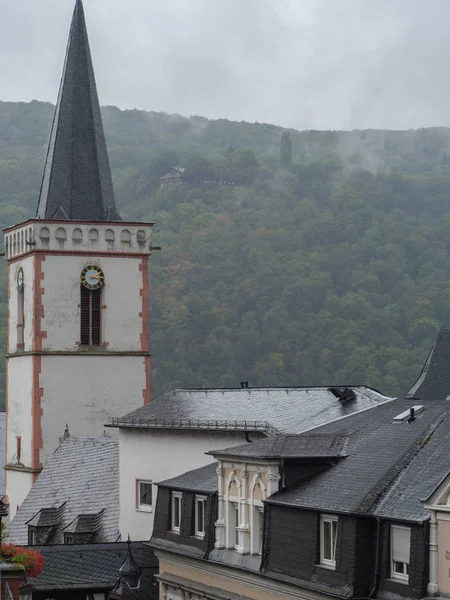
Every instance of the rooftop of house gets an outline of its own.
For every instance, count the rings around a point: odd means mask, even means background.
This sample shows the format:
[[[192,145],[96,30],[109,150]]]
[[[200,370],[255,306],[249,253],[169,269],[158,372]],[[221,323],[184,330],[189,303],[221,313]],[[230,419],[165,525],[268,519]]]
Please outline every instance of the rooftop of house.
[[[132,590],[126,590],[122,597],[126,600],[147,600],[155,597],[156,583],[153,576],[158,572],[158,563],[152,549],[140,542],[116,542],[118,543],[58,545],[34,547],[42,553],[45,562],[44,569],[38,578],[32,578],[28,577],[27,581],[32,590],[48,593],[67,590],[111,590],[117,583],[121,575],[121,568],[127,564],[129,551],[141,573],[138,589]]]
[[[217,491],[218,484],[217,463],[213,462],[203,467],[192,470],[175,477],[156,483],[160,487],[164,487],[176,489],[193,491],[198,492],[213,493]]]
[[[119,221],[120,217],[116,209],[110,168],[87,32],[82,1],[76,0],[70,32],[63,72],[50,138],[37,211],[37,218],[97,221]]]
[[[39,543],[52,544],[64,543],[64,533],[77,533],[83,529],[83,533],[91,534],[90,541],[103,542],[115,542],[119,536],[119,450],[118,441],[104,436],[96,438],[78,438],[67,436],[52,455],[11,522],[9,528],[9,535],[12,542],[18,544],[28,544],[28,525],[34,526],[43,534],[38,536]],[[87,526],[91,526],[91,531],[87,531]]]
[[[428,487],[434,488],[448,469],[448,453],[435,451],[431,459],[430,454],[438,444],[430,443],[434,439],[446,439],[450,431],[450,419],[446,411],[450,406],[439,402],[429,402],[411,423],[407,418],[396,422],[395,417],[405,413],[409,414],[408,407],[412,403],[398,400],[364,414],[354,415],[343,421],[326,425],[320,428],[320,432],[351,434],[346,449],[347,456],[308,480],[298,482],[271,496],[269,502],[279,504],[326,511],[378,515],[382,514],[387,517],[421,522],[429,517],[419,500]],[[420,494],[411,484],[407,495],[402,488],[401,479],[417,482],[421,477],[425,479]],[[433,461],[433,473],[425,478],[424,464],[428,464]]]
[[[231,457],[251,459],[275,459],[298,458],[310,459],[321,458],[341,458],[346,456],[349,436],[345,434],[323,433],[325,434],[308,433],[294,436],[278,436],[266,438],[252,443],[230,448],[210,451],[206,453],[218,457]]]
[[[331,421],[335,421],[352,414],[374,408],[393,399],[371,388],[363,386],[340,387],[251,388],[223,389],[176,389],[122,417],[112,419],[108,426],[131,428],[186,429],[253,431],[260,431],[268,435],[297,434]]]
[[[408,398],[414,397],[424,401],[431,400],[445,400],[450,394],[450,329],[442,329],[438,334],[435,342],[430,352],[420,375],[417,380],[408,392],[406,396]]]
[[[307,461],[312,458],[339,459],[330,461],[324,470],[304,472],[301,479],[271,496],[266,502],[300,508],[341,513],[363,514],[399,520],[422,522],[430,517],[423,504],[433,493],[450,471],[448,459],[450,448],[450,330],[443,330],[439,334],[420,377],[405,399],[395,399],[389,402],[381,402],[371,410],[355,412],[344,419],[334,419],[308,432],[293,436],[279,435],[237,447],[208,452],[216,457],[247,460],[258,459],[272,460],[289,458]],[[203,477],[201,470],[195,470],[163,483],[168,487],[182,486],[186,481],[191,489],[196,489],[196,473]],[[323,393],[324,388],[315,388],[317,394]],[[277,403],[277,408],[282,409],[282,403]],[[195,399],[187,402],[189,408]],[[210,465],[212,477],[214,465]]]

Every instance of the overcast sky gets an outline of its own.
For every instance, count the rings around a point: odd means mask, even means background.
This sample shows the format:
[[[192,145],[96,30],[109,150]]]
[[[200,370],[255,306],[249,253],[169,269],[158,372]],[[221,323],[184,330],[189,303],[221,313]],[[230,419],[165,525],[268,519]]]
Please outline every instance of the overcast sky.
[[[235,120],[267,122],[300,129],[407,128],[450,124],[450,0],[83,0],[101,104]],[[0,100],[56,100],[74,0],[0,0]]]

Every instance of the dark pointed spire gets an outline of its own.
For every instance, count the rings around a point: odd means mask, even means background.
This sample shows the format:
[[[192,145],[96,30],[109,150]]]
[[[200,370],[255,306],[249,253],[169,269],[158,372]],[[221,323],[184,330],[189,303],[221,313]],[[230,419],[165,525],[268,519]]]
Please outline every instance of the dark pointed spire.
[[[120,220],[115,203],[110,168],[87,33],[82,0],[76,0],[70,32],[63,73],[52,128],[37,212],[37,218],[99,221]]]

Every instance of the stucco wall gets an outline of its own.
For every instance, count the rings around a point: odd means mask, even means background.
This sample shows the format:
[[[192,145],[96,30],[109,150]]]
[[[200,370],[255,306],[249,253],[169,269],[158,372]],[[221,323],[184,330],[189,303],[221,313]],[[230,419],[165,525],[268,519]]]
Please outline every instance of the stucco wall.
[[[8,398],[7,431],[7,450],[6,463],[17,463],[16,448],[16,436],[21,436],[21,463],[31,467],[32,457],[31,451],[32,441],[32,383],[33,377],[32,356],[23,356],[8,359]]]
[[[136,479],[147,479],[156,483],[210,463],[214,460],[212,456],[205,455],[205,451],[235,446],[245,443],[245,433],[237,432],[171,431],[128,429],[122,428],[120,432],[120,530],[123,540],[129,533],[133,540],[145,540],[150,538],[153,528],[153,512],[138,511],[136,507]],[[157,488],[153,485],[153,507],[155,507]]]
[[[145,358],[141,356],[98,356],[86,354],[78,356],[43,356],[40,384],[44,391],[41,401],[44,450],[40,455],[43,463],[58,444],[58,438],[63,435],[65,424],[68,423],[71,436],[91,436],[102,435],[104,430],[103,426],[111,416],[125,414],[143,404],[142,392],[145,387]],[[114,435],[116,429],[107,429],[108,433]]]
[[[17,511],[17,509],[22,503],[26,497],[33,483],[33,476],[31,473],[14,471],[12,470],[7,470],[6,473],[7,478],[6,491],[9,501],[9,514],[8,518],[10,522],[14,517]]]

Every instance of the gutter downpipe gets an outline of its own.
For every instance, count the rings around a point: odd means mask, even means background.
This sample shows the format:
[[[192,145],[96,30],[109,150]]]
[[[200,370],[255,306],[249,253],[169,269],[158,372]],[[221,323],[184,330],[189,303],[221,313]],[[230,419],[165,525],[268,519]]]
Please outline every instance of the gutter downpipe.
[[[376,592],[378,583],[379,560],[380,548],[381,527],[380,518],[376,516],[377,524],[377,531],[376,538],[375,555],[374,578],[373,585],[369,593],[369,598],[373,598]]]

